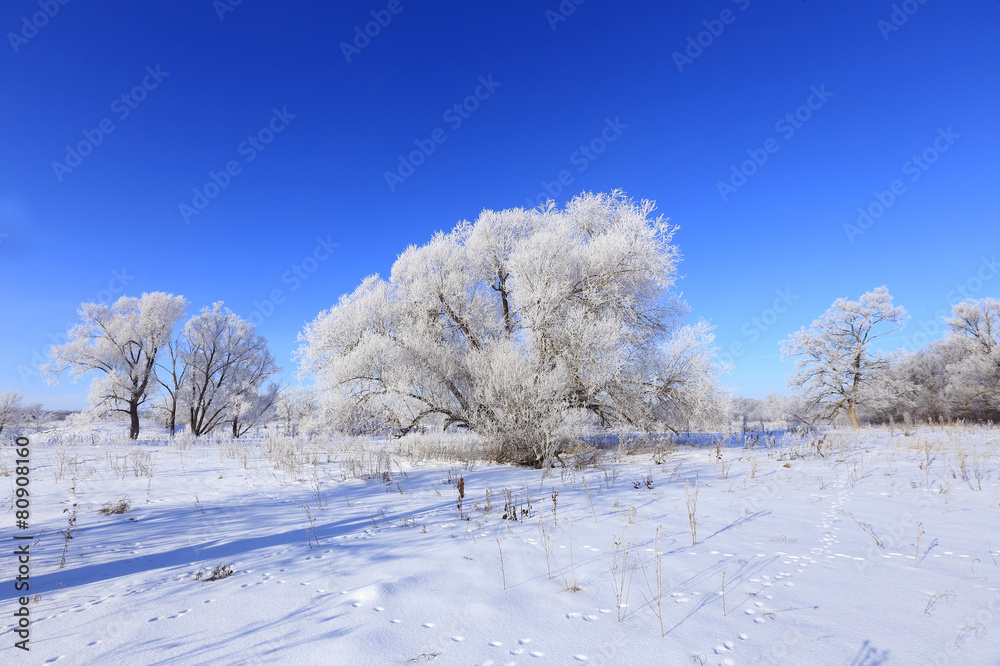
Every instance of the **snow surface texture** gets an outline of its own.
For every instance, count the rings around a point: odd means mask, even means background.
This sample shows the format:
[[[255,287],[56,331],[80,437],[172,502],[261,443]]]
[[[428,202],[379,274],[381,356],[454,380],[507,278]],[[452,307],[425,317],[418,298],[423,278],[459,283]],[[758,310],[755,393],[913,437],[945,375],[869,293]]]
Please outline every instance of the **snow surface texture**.
[[[205,663],[440,664],[999,664],[1000,656],[1000,429],[924,428],[754,435],[717,448],[709,438],[668,451],[604,451],[597,467],[532,470],[469,461],[468,442],[417,436],[394,442],[352,439],[300,441],[271,436],[254,441],[129,443],[116,437],[59,431],[31,436],[32,465],[31,654],[16,649],[10,612],[17,598],[9,575],[0,592],[4,607],[2,663],[173,664]],[[13,449],[4,445],[0,465],[13,501]],[[4,534],[14,533],[14,512],[3,515]],[[76,520],[69,541],[64,536],[75,503]],[[694,546],[689,506],[696,520]]]

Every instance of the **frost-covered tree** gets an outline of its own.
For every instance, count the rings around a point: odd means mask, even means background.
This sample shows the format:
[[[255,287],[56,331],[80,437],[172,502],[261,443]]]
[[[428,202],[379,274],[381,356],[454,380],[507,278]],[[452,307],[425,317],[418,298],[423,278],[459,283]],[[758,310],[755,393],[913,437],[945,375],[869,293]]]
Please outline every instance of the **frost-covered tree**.
[[[910,414],[910,419],[923,421],[928,420],[951,419],[958,413],[958,405],[946,392],[949,382],[949,365],[957,361],[959,351],[953,343],[951,338],[931,342],[925,347],[901,356],[893,366],[892,371],[902,389],[890,411],[890,416],[906,421],[906,415]]]
[[[139,434],[139,406],[145,402],[156,383],[156,363],[159,353],[171,338],[175,324],[182,318],[187,301],[182,297],[160,292],[145,293],[139,298],[122,296],[113,304],[83,303],[78,312],[83,321],[69,331],[67,344],[50,348],[48,363],[43,366],[43,373],[50,382],[56,381],[63,372],[69,372],[75,380],[92,371],[103,373],[91,385],[90,398],[92,407],[127,413],[130,420],[130,437],[135,440]]]
[[[680,255],[671,241],[674,230],[662,217],[650,218],[655,206],[649,202],[634,203],[619,193],[578,195],[560,211],[551,201],[545,209],[484,211],[474,223],[462,221],[449,233],[438,232],[427,245],[410,247],[397,258],[388,281],[373,275],[305,328],[298,356],[303,374],[315,377],[321,390],[337,393],[339,402],[357,413],[383,416],[402,434],[431,418],[443,418],[445,427],[464,426],[503,446],[503,457],[541,464],[586,415],[595,422],[654,428],[658,416],[669,420],[704,408],[719,393],[707,328],[677,328],[681,306],[668,297]]]
[[[22,394],[16,390],[6,390],[0,393],[0,433],[5,429],[14,429],[18,428],[22,408],[23,398]]]
[[[179,400],[185,409],[190,430],[196,436],[206,434],[223,422],[231,423],[234,436],[238,436],[272,408],[277,396],[277,389],[263,388],[267,379],[279,371],[263,337],[257,334],[254,326],[218,302],[204,309],[185,324],[178,353],[185,366],[178,392]]]
[[[44,409],[42,403],[29,403],[20,410],[20,426],[26,428],[34,428],[35,432],[40,432],[42,428],[50,423],[55,418],[55,413],[51,411]]]
[[[947,322],[955,338],[954,342],[963,353],[961,359],[951,366],[952,376],[951,391],[967,400],[982,399],[986,404],[994,409],[1000,408],[1000,300],[987,298],[979,301],[971,300],[953,305],[952,317]]]
[[[814,420],[815,415],[805,403],[800,396],[793,394],[789,395],[772,392],[766,395],[763,399],[743,398],[736,399],[736,409],[738,418],[741,422],[744,431],[756,428],[766,429],[778,427],[792,427],[810,423]]]
[[[872,340],[899,330],[908,317],[904,308],[894,306],[887,288],[883,286],[862,295],[858,301],[850,301],[843,298],[836,300],[823,316],[813,322],[809,329],[803,328],[781,343],[782,358],[796,358],[796,372],[787,379],[789,387],[802,393],[809,403],[822,410],[831,421],[841,412],[846,413],[854,427],[859,427],[858,408],[864,406],[877,410],[887,407],[899,390],[890,371],[895,356],[871,351]]]
[[[231,426],[231,431],[234,438],[238,438],[257,425],[266,422],[274,416],[277,403],[281,393],[281,387],[278,383],[272,382],[264,386],[259,385],[256,389],[238,394],[232,408],[230,417],[227,421]]]
[[[728,370],[717,365],[713,329],[707,322],[700,321],[694,325],[680,327],[662,343],[654,360],[655,373],[654,380],[655,391],[651,395],[653,402],[653,413],[659,421],[664,423],[709,425],[727,422],[736,414],[731,391],[717,381],[717,375]]]
[[[275,415],[283,425],[286,434],[292,436],[297,435],[299,430],[319,408],[315,391],[301,387],[287,388],[281,391],[275,406]]]

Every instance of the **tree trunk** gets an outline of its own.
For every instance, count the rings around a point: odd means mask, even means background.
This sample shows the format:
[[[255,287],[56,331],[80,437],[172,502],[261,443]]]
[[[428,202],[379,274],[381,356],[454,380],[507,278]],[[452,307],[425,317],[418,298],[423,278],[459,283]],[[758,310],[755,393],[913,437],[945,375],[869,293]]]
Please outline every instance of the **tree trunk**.
[[[174,436],[175,432],[176,422],[177,402],[176,399],[172,399],[171,406],[169,412],[169,417],[168,422],[169,432],[170,436]]]
[[[138,401],[131,401],[129,404],[130,430],[130,439],[138,439],[140,428],[138,410]]]
[[[234,438],[239,438],[238,421],[234,418],[232,422],[232,433]]]
[[[848,415],[852,424],[853,428],[860,428],[860,424],[856,414],[856,407],[854,402],[850,401],[848,404]]]

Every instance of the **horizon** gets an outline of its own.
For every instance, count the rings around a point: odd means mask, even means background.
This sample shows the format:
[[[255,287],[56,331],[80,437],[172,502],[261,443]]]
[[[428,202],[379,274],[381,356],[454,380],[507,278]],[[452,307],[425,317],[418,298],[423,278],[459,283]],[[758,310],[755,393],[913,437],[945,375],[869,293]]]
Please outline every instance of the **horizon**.
[[[95,13],[84,5],[17,0],[0,11],[7,91],[0,113],[6,158],[0,168],[0,298],[10,316],[0,331],[0,390],[15,389],[53,411],[86,407],[87,382],[46,385],[36,373],[50,346],[75,322],[78,305],[161,290],[188,298],[187,319],[218,300],[256,324],[283,371],[277,378],[295,385],[297,333],[370,274],[387,275],[397,254],[489,209],[500,210],[621,188],[631,199],[650,199],[678,230],[673,239],[682,256],[674,289],[689,304],[688,324],[703,318],[715,325],[716,344],[734,371],[721,379],[744,398],[784,393],[794,362],[780,360],[778,343],[821,316],[835,302],[885,285],[911,320],[875,348],[914,350],[947,333],[942,317],[965,298],[1000,297],[998,247],[1000,58],[994,44],[1000,3],[795,3],[785,8],[738,0],[682,8],[645,2],[625,7],[571,0],[524,7],[423,6],[404,0],[383,0],[356,6],[280,6],[223,0],[165,8],[113,2]]]

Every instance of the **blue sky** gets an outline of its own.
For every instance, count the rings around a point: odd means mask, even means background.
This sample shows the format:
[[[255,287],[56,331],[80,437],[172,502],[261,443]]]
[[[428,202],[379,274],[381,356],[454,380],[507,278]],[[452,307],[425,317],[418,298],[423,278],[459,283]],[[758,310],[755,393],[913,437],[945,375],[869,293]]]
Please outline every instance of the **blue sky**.
[[[75,320],[79,303],[151,291],[179,293],[191,300],[190,315],[217,300],[258,321],[289,381],[296,381],[291,354],[302,326],[373,272],[387,274],[398,252],[488,208],[513,208],[548,192],[560,204],[579,192],[621,189],[636,199],[651,199],[680,229],[675,238],[684,256],[677,287],[691,306],[690,319],[709,318],[734,370],[726,380],[750,397],[783,390],[793,363],[780,361],[777,342],[820,315],[837,297],[855,297],[883,283],[912,316],[909,326],[885,346],[915,345],[941,335],[940,315],[957,299],[1000,295],[1000,164],[1000,48],[1000,2],[751,0],[674,3],[547,2],[479,3],[399,1],[265,3],[257,0],[150,3],[9,0],[0,11],[0,148],[0,388],[14,388],[54,409],[85,406],[86,384],[47,386],[34,372],[49,347]]]

